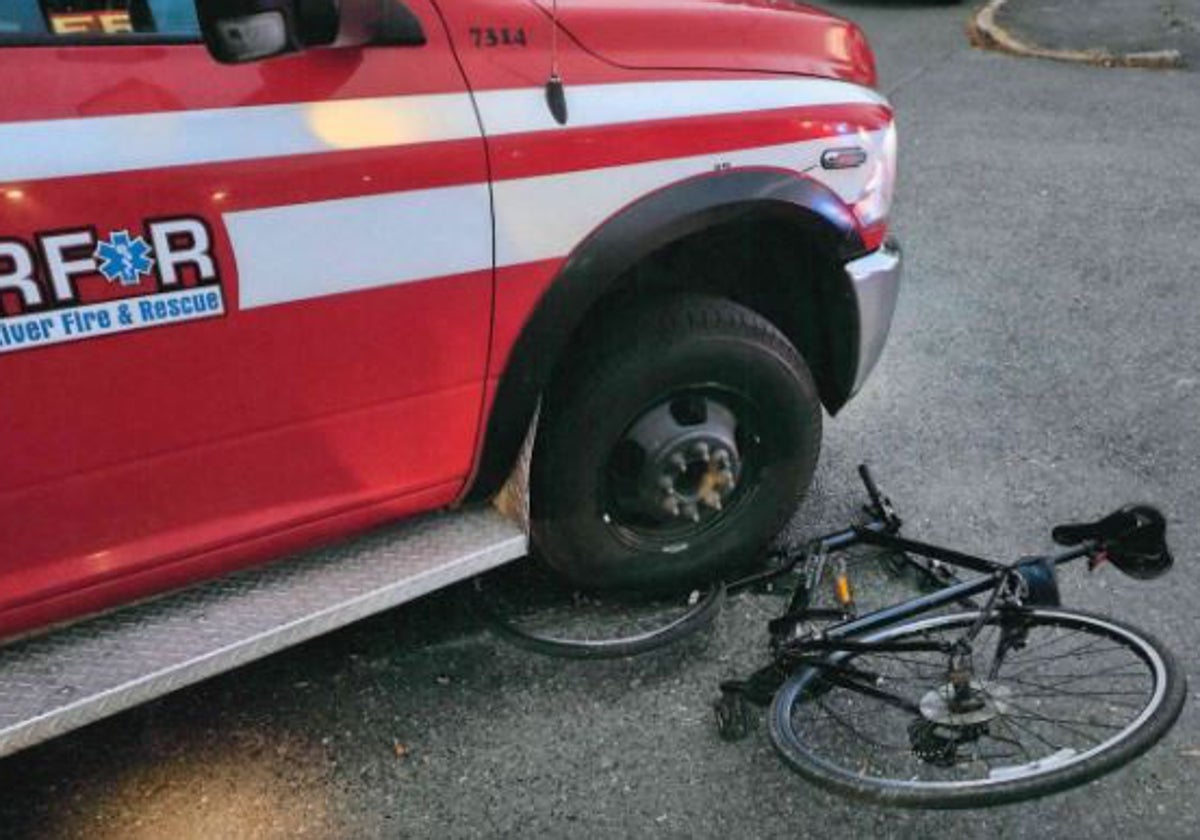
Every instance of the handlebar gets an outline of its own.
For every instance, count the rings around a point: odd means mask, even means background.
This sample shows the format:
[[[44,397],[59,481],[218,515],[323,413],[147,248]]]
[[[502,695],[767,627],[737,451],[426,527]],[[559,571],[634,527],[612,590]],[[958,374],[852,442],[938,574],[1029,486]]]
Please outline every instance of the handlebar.
[[[898,532],[903,522],[896,513],[890,499],[884,495],[876,483],[867,464],[863,463],[858,466],[858,472],[868,495],[870,502],[866,509],[869,514],[884,526],[882,530],[891,533]]]
[[[858,466],[858,473],[864,485],[872,506],[878,509],[882,509],[882,496],[867,464],[863,463]]]

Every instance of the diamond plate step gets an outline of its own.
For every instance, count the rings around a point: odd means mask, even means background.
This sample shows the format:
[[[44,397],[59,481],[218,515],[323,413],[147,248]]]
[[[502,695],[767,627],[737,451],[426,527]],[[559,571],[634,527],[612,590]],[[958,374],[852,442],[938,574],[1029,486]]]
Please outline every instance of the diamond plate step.
[[[428,593],[524,555],[527,541],[521,529],[490,508],[437,514],[404,523],[346,542],[204,584],[163,598],[115,611],[0,649],[0,757],[9,754]]]

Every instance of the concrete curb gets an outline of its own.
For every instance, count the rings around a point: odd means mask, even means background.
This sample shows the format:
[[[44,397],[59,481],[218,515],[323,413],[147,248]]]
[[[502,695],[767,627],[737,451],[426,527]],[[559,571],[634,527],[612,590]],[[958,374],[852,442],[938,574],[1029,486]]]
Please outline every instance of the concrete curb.
[[[1059,49],[1043,47],[1023,40],[1006,29],[997,22],[996,14],[1009,0],[989,0],[986,5],[977,10],[967,25],[967,34],[972,45],[984,49],[991,49],[1019,56],[1089,64],[1097,66],[1151,69],[1177,69],[1187,66],[1183,56],[1178,50],[1171,49],[1141,52],[1115,53],[1102,48],[1076,49]]]

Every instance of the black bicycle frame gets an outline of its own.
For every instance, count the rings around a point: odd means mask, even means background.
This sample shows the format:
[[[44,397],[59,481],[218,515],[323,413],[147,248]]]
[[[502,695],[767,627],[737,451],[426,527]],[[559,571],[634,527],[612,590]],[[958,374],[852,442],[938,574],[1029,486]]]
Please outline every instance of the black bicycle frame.
[[[982,573],[982,578],[949,585],[935,592],[822,628],[822,638],[826,640],[844,639],[862,635],[937,609],[996,589],[1013,571],[1013,566],[941,547],[897,536],[898,523],[875,520],[866,525],[851,528],[824,536],[815,542],[824,553],[843,550],[859,543],[925,557],[956,567]],[[738,590],[788,574],[802,560],[811,554],[806,551],[792,557],[781,567],[750,576],[731,585],[729,590]],[[1095,552],[1096,543],[1090,542],[1044,559],[1056,566]]]

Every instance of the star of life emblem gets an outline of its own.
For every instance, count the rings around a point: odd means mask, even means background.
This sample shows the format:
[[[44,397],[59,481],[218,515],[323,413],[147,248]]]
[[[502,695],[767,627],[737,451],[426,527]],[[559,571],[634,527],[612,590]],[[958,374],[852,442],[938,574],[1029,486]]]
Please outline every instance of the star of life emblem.
[[[154,264],[154,259],[150,256],[152,249],[141,236],[131,238],[127,230],[112,231],[109,239],[98,243],[94,256],[99,262],[99,271],[110,282],[119,282],[124,286],[137,286],[141,281],[142,276],[149,275]]]

